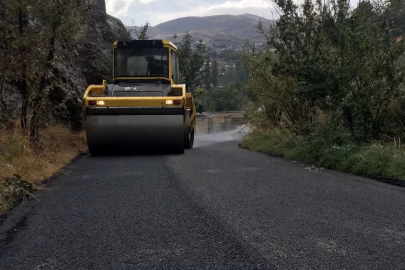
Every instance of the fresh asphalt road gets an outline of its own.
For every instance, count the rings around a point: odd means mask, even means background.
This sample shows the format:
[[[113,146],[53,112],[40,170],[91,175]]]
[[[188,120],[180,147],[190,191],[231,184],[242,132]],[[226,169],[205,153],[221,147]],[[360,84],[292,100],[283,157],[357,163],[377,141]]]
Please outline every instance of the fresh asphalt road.
[[[237,141],[233,140],[238,134],[229,133],[199,137],[195,148],[182,155],[150,155],[83,157],[71,164],[57,177],[47,185],[47,190],[34,193],[38,200],[31,200],[15,208],[0,226],[0,269],[293,269],[405,269],[405,189],[347,174],[324,170],[311,170],[306,165],[239,148]]]

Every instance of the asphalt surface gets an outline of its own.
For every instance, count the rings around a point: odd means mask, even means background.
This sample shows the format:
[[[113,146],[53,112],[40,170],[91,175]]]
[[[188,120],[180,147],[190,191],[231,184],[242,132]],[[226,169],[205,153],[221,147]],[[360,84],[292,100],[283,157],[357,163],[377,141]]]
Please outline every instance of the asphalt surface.
[[[48,184],[47,190],[34,193],[38,200],[31,200],[15,208],[0,225],[0,269],[293,269],[405,269],[405,189],[347,174],[310,168],[306,165],[238,148],[237,133],[203,136],[197,140],[196,147],[182,155],[155,154],[150,155],[83,157],[71,164],[58,177]]]

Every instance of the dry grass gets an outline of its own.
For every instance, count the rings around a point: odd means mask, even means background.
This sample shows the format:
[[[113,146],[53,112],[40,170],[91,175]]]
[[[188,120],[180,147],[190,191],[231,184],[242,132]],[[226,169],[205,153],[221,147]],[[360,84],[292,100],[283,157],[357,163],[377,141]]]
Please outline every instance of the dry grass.
[[[23,134],[18,127],[17,122],[11,127],[0,126],[0,185],[3,189],[3,194],[5,189],[6,183],[10,183],[10,179],[15,179],[14,183],[21,183],[21,179],[26,182],[35,186],[40,185],[40,182],[50,177],[61,169],[79,154],[87,152],[87,147],[84,132],[80,133],[72,133],[69,129],[62,125],[53,126],[40,131],[40,139],[38,143],[33,144],[29,143],[28,136]],[[7,207],[4,201],[4,194],[0,198],[0,212],[5,211]]]

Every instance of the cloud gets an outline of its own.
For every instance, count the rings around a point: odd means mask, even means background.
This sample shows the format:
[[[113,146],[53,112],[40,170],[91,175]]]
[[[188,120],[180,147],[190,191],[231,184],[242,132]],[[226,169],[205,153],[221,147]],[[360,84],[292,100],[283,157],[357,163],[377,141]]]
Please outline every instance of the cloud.
[[[207,11],[211,10],[226,9],[243,9],[255,7],[262,8],[268,8],[269,4],[266,2],[262,0],[244,0],[240,1],[227,1],[221,4],[214,5],[209,7],[206,9]]]
[[[223,3],[210,6],[204,8],[200,16],[217,15],[224,14],[237,15],[245,13],[250,13],[258,16],[262,16],[268,19],[272,17],[274,12],[271,6],[267,1],[259,0],[245,0],[237,1],[227,1]]]
[[[126,17],[128,16],[128,12],[133,4],[137,4],[146,5],[156,0],[106,0],[106,6],[108,14],[112,14],[111,15],[119,18],[120,16]]]

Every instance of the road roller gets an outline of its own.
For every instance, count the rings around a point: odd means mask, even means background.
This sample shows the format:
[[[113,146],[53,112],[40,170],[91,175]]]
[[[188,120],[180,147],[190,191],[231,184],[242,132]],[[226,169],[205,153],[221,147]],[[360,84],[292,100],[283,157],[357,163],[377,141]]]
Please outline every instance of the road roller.
[[[178,58],[177,47],[168,40],[142,40],[122,41],[116,40],[113,45],[113,79],[111,85],[104,80],[101,85],[91,85],[86,89],[83,102],[85,111],[86,135],[89,152],[93,155],[102,154],[107,152],[124,150],[132,152],[140,150],[146,151],[154,149],[179,153],[184,153],[184,149],[189,149],[193,147],[195,126],[195,115],[196,111],[193,97],[190,93],[186,93],[186,85],[182,84]]]

